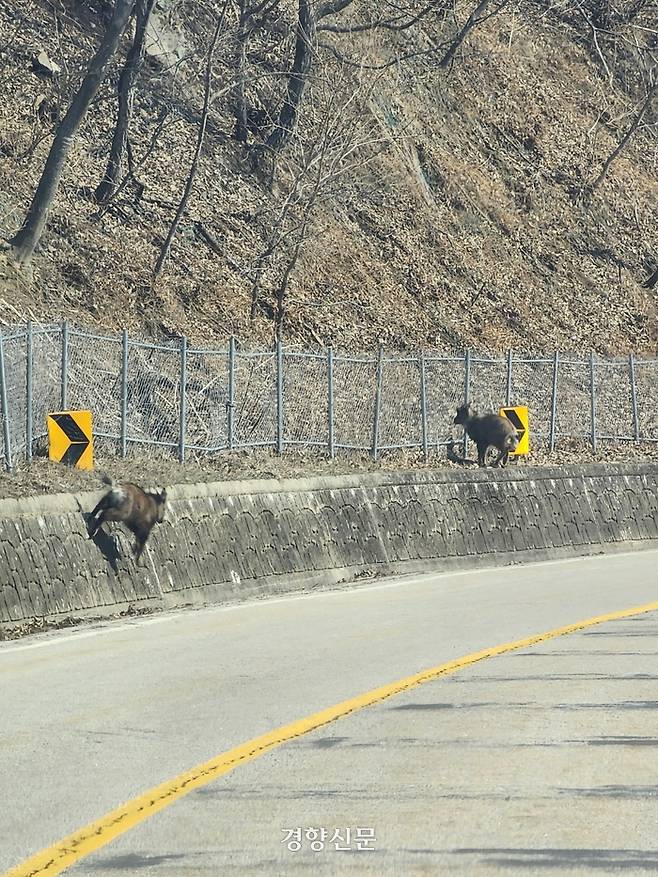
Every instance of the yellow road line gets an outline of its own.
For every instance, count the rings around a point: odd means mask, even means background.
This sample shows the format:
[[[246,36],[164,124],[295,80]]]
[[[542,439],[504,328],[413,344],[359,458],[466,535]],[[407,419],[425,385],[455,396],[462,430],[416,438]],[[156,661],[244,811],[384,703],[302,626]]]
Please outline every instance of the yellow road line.
[[[602,615],[468,655],[370,691],[255,738],[195,767],[131,800],[11,869],[2,877],[53,877],[84,857],[100,849],[116,838],[194,790],[207,784],[278,746],[362,709],[483,660],[531,646],[605,622],[628,618],[658,609],[658,602]]]

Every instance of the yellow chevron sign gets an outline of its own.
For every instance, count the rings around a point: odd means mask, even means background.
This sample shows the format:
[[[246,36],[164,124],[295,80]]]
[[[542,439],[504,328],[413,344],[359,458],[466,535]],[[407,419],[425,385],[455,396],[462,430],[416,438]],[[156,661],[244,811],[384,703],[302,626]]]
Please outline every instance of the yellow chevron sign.
[[[49,443],[49,459],[69,465],[79,469],[93,470],[93,448],[92,411],[66,411],[47,414],[47,423]]]
[[[516,450],[509,453],[515,456],[528,454],[530,449],[529,440],[530,435],[529,430],[529,416],[527,406],[516,406],[500,408],[499,414],[507,418],[515,427],[519,444]]]

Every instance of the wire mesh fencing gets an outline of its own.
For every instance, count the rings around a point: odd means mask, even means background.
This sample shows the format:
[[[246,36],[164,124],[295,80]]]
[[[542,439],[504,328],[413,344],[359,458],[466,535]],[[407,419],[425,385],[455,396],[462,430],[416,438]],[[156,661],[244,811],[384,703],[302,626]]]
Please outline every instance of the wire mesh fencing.
[[[225,450],[269,447],[280,453],[295,447],[333,456],[356,451],[369,452],[376,458],[387,450],[417,449],[427,458],[452,439],[454,410],[464,401],[471,401],[478,410],[498,410],[501,406],[524,405],[529,409],[532,446],[552,449],[564,439],[585,439],[595,448],[599,442],[658,442],[658,358],[609,358],[567,355],[531,356],[515,351],[496,358],[465,351],[463,355],[439,355],[434,350],[392,355],[382,348],[370,353],[328,350],[287,350],[280,344],[273,350],[246,350],[233,339],[225,348],[192,348],[184,338],[156,344],[127,334],[101,335],[64,324],[38,325],[30,323],[0,332],[0,393],[4,463],[9,470],[17,459],[30,459],[46,433],[46,414],[67,410],[92,410],[95,439],[104,449],[125,457],[137,448],[184,462],[188,454],[214,454]]]

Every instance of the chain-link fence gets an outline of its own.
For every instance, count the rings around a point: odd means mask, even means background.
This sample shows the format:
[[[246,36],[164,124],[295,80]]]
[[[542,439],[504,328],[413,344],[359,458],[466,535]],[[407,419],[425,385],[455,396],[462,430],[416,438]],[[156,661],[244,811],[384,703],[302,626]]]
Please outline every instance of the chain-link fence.
[[[530,357],[511,352],[497,359],[466,352],[460,356],[442,356],[429,351],[394,356],[381,349],[372,355],[333,351],[305,352],[278,347],[273,351],[243,350],[233,339],[225,349],[189,348],[186,339],[157,344],[122,335],[99,335],[64,325],[25,325],[0,333],[0,393],[2,406],[4,459],[8,469],[20,457],[30,460],[38,442],[46,436],[46,413],[76,409],[92,410],[96,443],[125,457],[138,445],[185,460],[187,453],[216,453],[226,449],[271,447],[281,453],[287,448],[314,448],[331,456],[352,450],[369,451],[375,458],[385,450],[418,448],[427,457],[450,438],[455,408],[466,399],[481,410],[510,405],[528,405],[532,445],[554,448],[561,438],[585,438],[594,446],[603,441],[658,442],[658,359],[579,357],[562,355]]]

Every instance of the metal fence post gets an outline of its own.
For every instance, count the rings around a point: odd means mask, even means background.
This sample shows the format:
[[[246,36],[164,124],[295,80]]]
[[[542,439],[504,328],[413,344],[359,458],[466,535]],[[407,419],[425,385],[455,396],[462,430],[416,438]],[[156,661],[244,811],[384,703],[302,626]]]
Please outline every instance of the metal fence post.
[[[121,383],[121,434],[120,438],[121,444],[121,457],[125,458],[127,454],[127,425],[128,403],[128,380],[129,358],[129,344],[128,331],[124,329],[122,335],[122,360]]]
[[[510,407],[512,396],[512,378],[513,356],[513,352],[511,348],[507,351],[507,364],[506,387],[506,406]]]
[[[421,428],[422,442],[424,461],[427,462],[429,457],[428,430],[427,405],[426,380],[426,369],[425,352],[421,349],[419,358],[420,372],[421,408]]]
[[[8,471],[12,471],[11,439],[9,413],[7,398],[7,387],[3,337],[1,329],[0,332],[0,397],[2,412],[4,447],[5,464]]]
[[[235,337],[231,336],[229,343],[229,360],[228,364],[229,368],[228,379],[228,399],[226,404],[227,410],[227,421],[228,447],[229,451],[234,449],[234,420],[235,398],[235,356],[236,348]]]
[[[333,354],[333,350],[330,345],[327,352],[327,373],[328,395],[328,448],[330,459],[334,459],[335,455],[334,416],[334,377],[333,373],[334,369]]]
[[[594,351],[590,351],[590,379],[591,401],[591,441],[593,450],[597,450],[596,421],[596,392],[595,369],[595,364]]]
[[[467,404],[470,402],[470,384],[471,362],[471,350],[466,348],[464,358],[464,403]],[[465,428],[464,430],[463,447],[463,456],[466,458],[468,441],[468,435]]]
[[[381,397],[383,373],[383,346],[380,344],[379,349],[377,365],[375,398],[373,422],[372,454],[375,461],[378,457],[379,431],[380,419]]]
[[[279,339],[276,343],[277,372],[276,379],[277,426],[276,445],[278,455],[283,453],[284,446],[284,430],[283,389],[283,346]]]
[[[553,366],[551,406],[549,445],[549,449],[551,452],[555,449],[556,439],[557,404],[558,388],[559,353],[559,351],[554,351]]]
[[[187,373],[187,339],[184,334],[180,340],[180,410],[179,433],[179,463],[185,463],[185,443],[187,419],[186,393]]]
[[[629,374],[630,380],[633,420],[635,441],[640,442],[640,428],[637,395],[636,377],[635,370],[635,358],[633,353],[630,353],[629,358]]]
[[[25,425],[26,431],[26,459],[28,463],[32,461],[33,427],[33,324],[31,320],[27,322],[26,347],[26,421]]]
[[[63,321],[61,328],[61,383],[60,406],[62,411],[67,410],[68,404],[68,373],[69,351],[69,326],[68,321]]]

